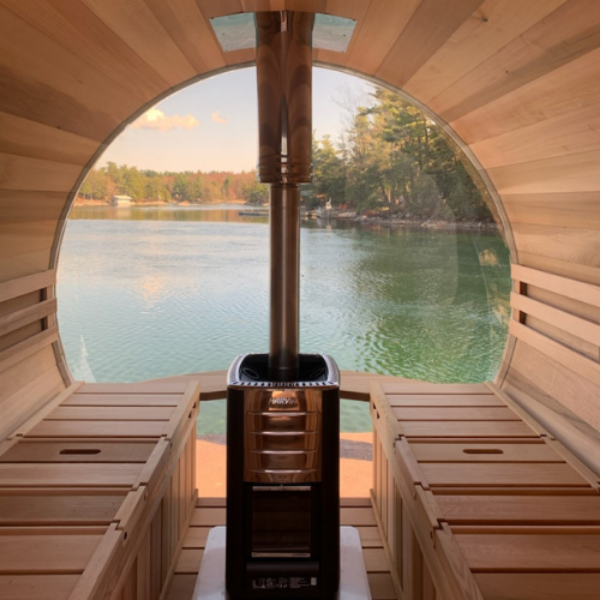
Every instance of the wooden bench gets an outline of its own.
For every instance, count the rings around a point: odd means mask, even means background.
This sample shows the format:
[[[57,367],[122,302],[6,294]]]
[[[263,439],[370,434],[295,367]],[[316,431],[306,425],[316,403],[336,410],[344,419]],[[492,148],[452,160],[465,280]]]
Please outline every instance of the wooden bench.
[[[373,383],[371,409],[375,427],[373,501],[386,546],[398,597],[405,599],[487,599],[541,600],[548,598],[568,598],[572,600],[591,600],[600,594],[600,484],[598,475],[587,468],[546,430],[491,384],[454,385]]]
[[[75,384],[11,434],[0,446],[0,598],[87,600],[103,598],[123,598],[158,599],[170,581],[197,498],[195,482],[195,425],[199,402],[199,384],[171,382],[167,384]]]

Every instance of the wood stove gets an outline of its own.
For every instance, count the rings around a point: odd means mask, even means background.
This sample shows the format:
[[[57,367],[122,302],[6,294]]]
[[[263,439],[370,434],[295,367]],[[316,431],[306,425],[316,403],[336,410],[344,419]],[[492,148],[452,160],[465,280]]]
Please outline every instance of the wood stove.
[[[339,372],[332,359],[324,355],[299,355],[300,380],[296,382],[268,382],[268,358],[266,354],[240,356],[229,370],[227,418],[227,503],[226,588],[232,600],[247,598],[299,598],[334,599],[339,584]]]
[[[227,408],[227,481],[226,588],[232,600],[295,598],[333,600],[338,589],[340,573],[339,468],[339,371],[330,356],[299,353],[299,219],[300,183],[310,181],[312,132],[311,117],[312,51],[311,43],[314,14],[285,11],[257,13],[257,71],[259,110],[259,179],[270,184],[270,239],[271,253],[270,354],[251,354],[238,357],[229,370]]]

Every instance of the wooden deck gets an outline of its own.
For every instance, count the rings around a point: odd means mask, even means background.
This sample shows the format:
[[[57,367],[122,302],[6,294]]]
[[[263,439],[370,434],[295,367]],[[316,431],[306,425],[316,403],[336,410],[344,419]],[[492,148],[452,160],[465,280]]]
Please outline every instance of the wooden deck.
[[[366,498],[342,498],[341,524],[357,527],[361,539],[371,592],[372,600],[397,600],[388,562],[370,500]],[[204,546],[210,527],[225,525],[225,501],[222,497],[213,499],[199,499],[188,530],[167,598],[167,600],[191,600],[202,559]]]

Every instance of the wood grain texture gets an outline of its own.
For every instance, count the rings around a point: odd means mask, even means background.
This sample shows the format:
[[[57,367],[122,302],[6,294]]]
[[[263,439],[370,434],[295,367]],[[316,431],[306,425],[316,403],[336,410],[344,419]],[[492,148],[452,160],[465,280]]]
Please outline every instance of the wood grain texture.
[[[562,600],[566,598],[570,600],[596,600],[600,586],[600,573],[516,573],[512,572],[499,574],[495,573],[476,573],[475,578],[487,600]]]
[[[10,299],[19,297],[34,291],[37,291],[52,286],[56,283],[56,271],[50,270],[1,283],[0,284],[0,302],[4,302]]]
[[[0,535],[0,574],[23,573],[47,573],[51,572],[68,574],[82,572],[100,541],[102,535],[78,535],[77,529],[73,528],[71,535]]]
[[[441,394],[404,394],[400,395],[388,394],[385,396],[392,407],[494,407],[502,407],[505,405],[494,395],[480,395],[472,394],[463,396],[455,394],[446,396]]]
[[[114,492],[107,494],[96,489],[86,494],[82,493],[76,494],[58,490],[54,493],[49,489],[40,494],[28,493],[21,491],[17,493],[4,493],[0,490],[0,522],[1,526],[88,525],[108,525],[113,519],[125,497],[125,492],[118,494]]]
[[[0,575],[0,597],[7,598],[16,598],[20,600],[46,600],[48,597],[48,590],[52,590],[53,600],[65,600],[69,597],[80,575]]]
[[[571,334],[589,342],[597,347],[600,345],[600,325],[589,320],[580,318],[570,314],[564,311],[547,305],[522,295],[513,293],[511,296],[511,306],[521,311],[567,331]]]
[[[161,421],[166,423],[172,415],[175,409],[172,407],[129,407],[116,406],[104,407],[88,407],[60,406],[45,418],[50,421],[74,420],[83,421],[94,421],[98,420],[107,421]]]
[[[401,88],[443,45],[448,39],[482,4],[483,0],[456,0],[451,3],[438,0],[422,0],[412,15],[410,20],[379,67],[375,71],[376,75],[386,81]]]
[[[447,122],[452,122],[478,108],[495,100],[596,49],[600,44],[600,6],[592,0],[571,0],[565,3],[481,64],[429,102],[429,106]]]
[[[545,289],[560,295],[598,307],[600,307],[600,287],[595,285],[577,281],[567,277],[564,277],[515,264],[511,266],[511,274],[513,279]]]
[[[492,407],[393,407],[392,410],[397,419],[403,423],[407,421],[515,421],[519,421],[519,418],[512,410],[505,406],[494,406]]]
[[[563,462],[562,458],[547,444],[541,442],[535,443],[499,443],[486,440],[480,443],[472,442],[449,443],[421,442],[411,442],[411,450],[418,462],[450,463],[469,463],[484,462],[489,463],[504,462],[508,463],[523,462],[532,463]]]
[[[477,438],[487,438],[491,437],[502,438],[525,438],[538,436],[526,425],[519,421],[474,421],[458,422],[454,421],[446,422],[416,421],[402,422],[402,429],[407,437],[458,438],[472,437]]]
[[[560,67],[555,69],[499,98],[452,121],[451,124],[465,142],[469,144],[518,130],[569,112],[597,104],[600,90],[600,66],[598,62],[600,50],[594,50]]]
[[[177,405],[180,396],[173,394],[156,395],[142,394],[99,394],[75,393],[61,405],[64,407],[77,406],[112,407],[174,407]]]
[[[510,325],[510,333],[524,342],[580,376],[585,378],[595,384],[600,385],[600,364],[597,360],[593,360],[584,356],[553,340],[519,323],[513,321]]]
[[[499,535],[486,534],[478,535],[456,534],[457,542],[470,567],[474,571],[500,572],[505,571],[517,572],[521,571],[554,572],[566,571],[573,572],[600,572],[600,535],[580,535],[570,534],[558,535],[549,533],[543,534]]]
[[[514,223],[525,223],[537,225],[571,227],[577,229],[600,229],[600,194],[596,192],[578,193],[570,193],[518,194],[503,194],[503,204],[508,218]]]
[[[353,40],[347,54],[339,59],[359,71],[367,73],[375,73],[377,69],[391,49],[399,34],[403,31],[420,2],[416,0],[410,0],[399,5],[393,0],[375,0],[370,3],[368,11],[364,16],[363,20],[358,22]],[[382,21],[390,19],[392,27],[388,29],[382,28]]]
[[[435,499],[443,514],[443,518],[451,525],[482,524],[491,525],[509,525],[513,524],[532,525],[600,525],[600,498],[596,496],[567,496],[549,495],[539,496],[517,495],[444,495],[436,494]]]
[[[44,34],[66,50],[80,57],[115,83],[127,90],[141,102],[145,102],[158,95],[169,85],[152,67],[141,59],[127,43],[119,37],[83,3],[66,0],[54,0],[50,2],[35,0],[24,3],[17,0],[3,0],[2,4],[24,20],[32,24]]]
[[[589,483],[584,479],[568,464],[540,463],[472,463],[467,465],[460,463],[421,463],[420,467],[428,484],[432,487],[448,486],[513,487],[589,487]]]
[[[117,35],[124,41],[171,86],[177,85],[195,76],[197,72],[170,36],[156,16],[142,0],[82,0],[85,5]]]
[[[524,3],[517,0],[485,0],[470,16],[448,39],[446,43],[409,79],[403,89],[425,103],[492,56],[517,37],[565,2],[565,0],[535,0]]]

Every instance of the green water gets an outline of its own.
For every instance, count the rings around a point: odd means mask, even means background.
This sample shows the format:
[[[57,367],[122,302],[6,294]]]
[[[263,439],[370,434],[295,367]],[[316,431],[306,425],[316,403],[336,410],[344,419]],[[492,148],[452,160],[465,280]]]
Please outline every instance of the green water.
[[[203,208],[125,208],[83,207],[74,209],[64,238],[59,265],[59,318],[62,338],[73,376],[90,381],[136,381],[183,373],[225,369],[240,352],[268,352],[268,218],[239,216],[239,207]],[[342,369],[377,372],[436,382],[476,382],[493,378],[504,350],[509,312],[510,277],[508,251],[499,235],[362,227],[344,222],[323,224],[315,221],[302,223],[301,241],[301,351],[330,353]],[[342,407],[342,429],[349,432],[371,429],[367,405],[348,401]],[[224,433],[224,406],[219,401],[203,404],[197,429],[202,433]]]

